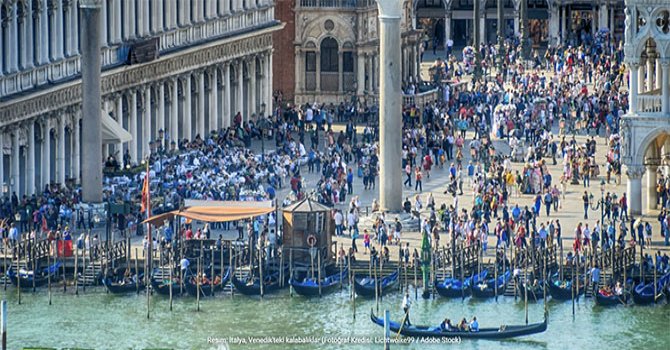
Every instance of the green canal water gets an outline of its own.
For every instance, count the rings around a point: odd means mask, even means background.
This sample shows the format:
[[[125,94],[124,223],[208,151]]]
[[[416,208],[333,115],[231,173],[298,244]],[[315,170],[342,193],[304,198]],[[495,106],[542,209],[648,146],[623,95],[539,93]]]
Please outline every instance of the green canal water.
[[[286,290],[261,299],[235,295],[201,300],[200,312],[196,311],[196,299],[188,297],[175,299],[170,313],[168,298],[152,296],[151,318],[147,320],[146,295],[121,297],[107,294],[100,287],[75,296],[71,292],[54,291],[51,306],[46,291],[22,294],[22,304],[18,306],[15,288],[9,287],[2,295],[8,300],[8,350],[35,347],[105,349],[294,349],[382,349],[383,345],[374,341],[383,336],[382,328],[375,325],[369,319],[370,309],[376,306],[374,300],[357,299],[355,321],[351,302],[346,291],[314,299],[295,296],[291,298]],[[453,347],[471,349],[594,349],[614,347],[618,349],[670,349],[670,305],[643,307],[631,305],[605,309],[594,305],[593,300],[583,298],[576,304],[573,318],[571,302],[548,301],[549,325],[545,333],[504,341],[462,340],[461,344],[395,344],[391,349],[443,349]],[[504,324],[521,324],[525,322],[524,305],[521,299],[515,302],[513,297],[500,297],[498,301],[448,300],[439,298],[424,300],[420,298],[413,303],[411,317],[413,323],[437,324],[445,317],[456,319],[476,315],[482,327]],[[389,308],[393,320],[401,319],[401,293],[393,293],[380,302],[380,313]],[[272,341],[272,336],[280,344],[214,344],[207,340],[237,338],[249,341],[249,337],[261,341]],[[529,303],[529,322],[541,322],[544,308],[542,303]],[[328,343],[297,344],[301,339]]]

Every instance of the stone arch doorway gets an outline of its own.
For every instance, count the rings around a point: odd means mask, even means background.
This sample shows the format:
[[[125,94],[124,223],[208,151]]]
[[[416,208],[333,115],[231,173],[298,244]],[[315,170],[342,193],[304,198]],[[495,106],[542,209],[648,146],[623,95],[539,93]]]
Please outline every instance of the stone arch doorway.
[[[337,41],[331,37],[326,37],[321,41],[320,48],[320,69],[321,89],[324,91],[338,91],[339,67],[339,46]]]

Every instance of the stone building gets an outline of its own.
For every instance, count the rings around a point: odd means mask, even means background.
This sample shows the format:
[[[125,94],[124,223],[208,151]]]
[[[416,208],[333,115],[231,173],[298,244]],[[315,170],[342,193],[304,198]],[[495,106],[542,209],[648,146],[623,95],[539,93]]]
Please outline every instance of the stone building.
[[[629,205],[633,214],[642,212],[643,187],[647,201],[646,210],[656,209],[656,183],[658,173],[670,174],[670,3],[666,0],[627,0],[625,12],[625,61],[629,69],[629,99],[630,111],[623,117],[621,126],[624,141],[622,158],[627,168]],[[646,178],[645,186],[642,186],[642,177]]]
[[[568,43],[577,44],[581,41],[581,33],[595,34],[597,31],[606,29],[613,32],[614,39],[623,40],[623,0],[526,0],[528,5],[528,31],[531,42],[535,47]],[[480,37],[484,43],[495,43],[497,32],[497,9],[498,0],[413,0],[417,19],[421,27],[426,29],[431,37],[438,37],[438,42],[441,48],[447,38],[453,40],[456,47],[470,44],[473,30],[473,1],[480,1]],[[502,0],[506,36],[519,35],[520,13],[521,0]]]
[[[374,98],[378,95],[379,77],[379,29],[377,4],[375,0],[278,0],[278,19],[287,24],[283,31],[275,33],[275,39],[283,44],[275,46],[274,77],[274,89],[282,92],[285,99],[292,100],[296,103],[315,102],[338,102],[349,99],[353,96]],[[406,82],[416,79],[419,75],[420,41],[421,32],[414,29],[413,8],[411,0],[403,0],[403,16],[401,20],[402,79]]]
[[[127,149],[134,164],[149,154],[152,141],[170,143],[179,139],[190,139],[230,125],[237,111],[247,119],[272,108],[272,34],[283,26],[275,18],[273,0],[102,0],[102,124],[103,146],[99,164],[81,164],[81,123],[80,16],[78,0],[5,0],[0,7],[0,141],[2,158],[0,162],[0,184],[3,192],[31,195],[50,183],[78,182],[83,166],[102,166],[103,155],[115,154],[118,160]]]

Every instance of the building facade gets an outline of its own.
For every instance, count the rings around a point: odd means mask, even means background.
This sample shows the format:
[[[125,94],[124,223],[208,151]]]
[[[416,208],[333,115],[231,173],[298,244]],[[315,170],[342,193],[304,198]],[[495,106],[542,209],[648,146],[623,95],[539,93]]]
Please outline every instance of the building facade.
[[[622,155],[628,179],[628,195],[632,213],[642,213],[642,201],[643,191],[647,200],[646,210],[655,210],[657,201],[656,182],[658,173],[670,174],[670,3],[666,0],[627,0],[625,12],[625,61],[629,69],[629,111],[622,120],[621,128],[624,141]],[[645,187],[642,186],[642,177],[646,178]]]
[[[238,111],[247,120],[272,108],[272,34],[283,26],[275,19],[273,0],[102,0],[102,125],[103,145],[99,164],[81,164],[81,116],[80,10],[78,0],[11,0],[2,2],[0,10],[0,144],[2,148],[0,166],[0,184],[3,192],[32,195],[48,184],[78,183],[82,166],[102,166],[103,158],[113,153],[119,160],[127,149],[134,164],[147,157],[158,141],[167,145],[181,139],[192,139],[197,135],[204,137],[212,131],[229,126]]]
[[[284,30],[275,34],[276,40],[282,41],[282,45],[276,45],[275,73],[274,88],[281,91],[285,99],[292,100],[299,104],[307,102],[338,102],[355,97],[374,100],[378,94],[379,78],[379,29],[377,4],[375,0],[278,0],[278,18],[287,24]],[[403,82],[418,81],[420,67],[420,52],[421,32],[416,30],[413,25],[413,3],[409,0],[404,0],[401,24],[401,46],[402,76]]]
[[[622,0],[526,0],[528,8],[528,26],[529,38],[533,46],[538,47],[549,45],[566,44],[578,45],[586,33],[594,35],[600,30],[610,31],[615,40],[622,40],[624,24]],[[495,43],[497,34],[497,8],[498,0],[413,0],[416,8],[415,13],[421,28],[425,28],[430,35],[438,38],[438,45],[442,46],[447,39],[451,39],[457,47],[471,44],[473,29],[473,1],[480,1],[480,37],[484,43]],[[520,35],[520,12],[521,0],[502,0],[505,30],[505,36]]]

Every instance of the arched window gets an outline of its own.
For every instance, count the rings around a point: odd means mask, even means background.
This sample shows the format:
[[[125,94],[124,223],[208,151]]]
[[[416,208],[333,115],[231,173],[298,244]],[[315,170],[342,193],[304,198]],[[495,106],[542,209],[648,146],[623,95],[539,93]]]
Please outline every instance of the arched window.
[[[338,44],[336,40],[330,37],[324,39],[321,44],[321,72],[338,72]]]

